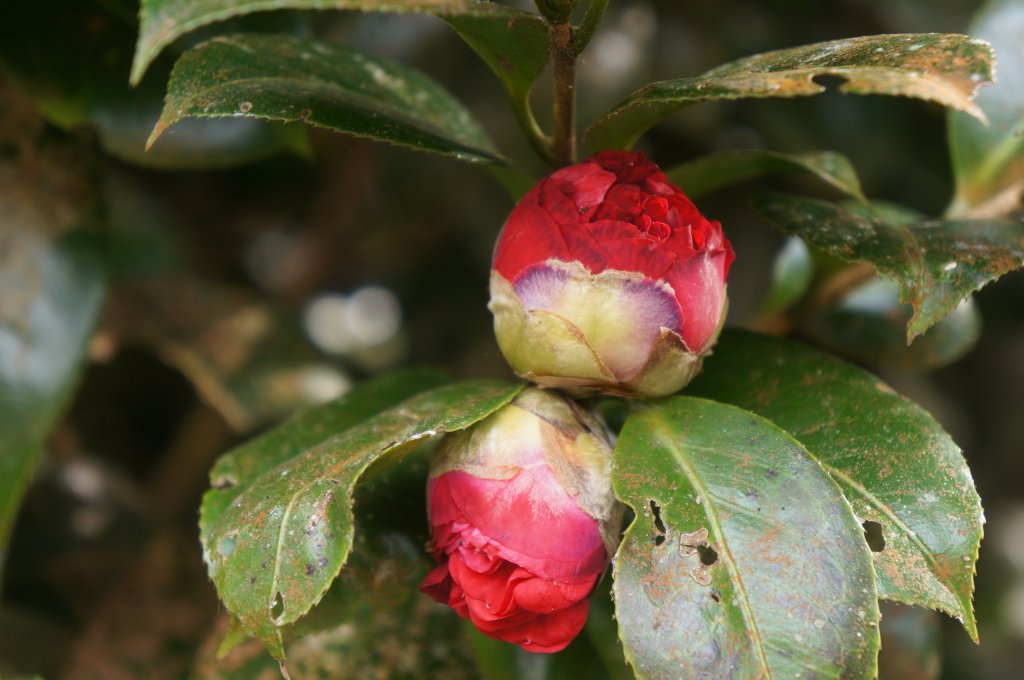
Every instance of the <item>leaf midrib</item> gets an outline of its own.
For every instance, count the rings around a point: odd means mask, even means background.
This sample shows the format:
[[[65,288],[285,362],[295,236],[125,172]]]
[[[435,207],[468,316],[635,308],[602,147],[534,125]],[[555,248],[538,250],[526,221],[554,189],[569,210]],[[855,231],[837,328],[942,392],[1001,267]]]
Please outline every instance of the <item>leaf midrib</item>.
[[[759,661],[767,678],[772,678],[772,673],[768,663],[764,647],[765,643],[757,625],[749,600],[748,594],[726,539],[717,515],[714,511],[711,503],[713,496],[704,485],[692,466],[685,458],[685,452],[677,444],[664,418],[655,413],[651,415],[653,421],[651,429],[669,452],[691,484],[700,495],[705,513],[717,542],[718,553],[727,567],[739,595],[740,608],[753,635]]]
[[[891,510],[889,506],[841,470],[827,463],[819,457],[815,456],[822,467],[829,475],[856,491],[867,501],[907,535],[928,564],[935,581],[946,590],[961,607],[961,611],[948,613],[962,616],[967,620],[973,620],[970,611],[964,609],[962,601],[958,594],[954,591],[938,577],[938,564],[931,550],[914,530],[907,525]]]
[[[254,76],[243,78],[236,78],[224,83],[219,83],[182,97],[179,110],[183,111],[196,105],[196,100],[206,95],[216,94],[223,90],[239,85],[262,84],[273,84],[293,86],[298,84],[303,87],[331,94],[339,94],[354,105],[363,106],[372,113],[377,109],[381,113],[387,114],[412,127],[432,133],[475,151],[486,151],[486,149],[475,149],[465,140],[457,138],[452,131],[438,126],[433,120],[426,118],[416,118],[398,108],[394,104],[342,87],[338,83],[318,78],[298,78],[286,76]],[[302,119],[268,114],[247,113],[243,116],[291,122]],[[189,114],[196,117],[233,117],[234,113],[212,114],[201,112]],[[182,119],[176,116],[176,120]]]

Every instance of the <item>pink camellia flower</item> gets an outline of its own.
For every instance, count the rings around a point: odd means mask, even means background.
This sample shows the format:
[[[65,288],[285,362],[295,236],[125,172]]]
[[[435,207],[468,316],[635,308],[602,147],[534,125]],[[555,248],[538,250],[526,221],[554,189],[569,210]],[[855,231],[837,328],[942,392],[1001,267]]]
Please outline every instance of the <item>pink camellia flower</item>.
[[[726,305],[726,275],[735,255],[718,222],[707,221],[678,188],[668,182],[662,171],[639,152],[607,151],[547,176],[523,197],[507,219],[495,249],[490,288],[496,335],[501,351],[518,375],[542,385],[564,388],[579,396],[598,392],[627,396],[660,396],[677,391],[694,377],[722,327]]]
[[[519,645],[530,652],[555,652],[564,648],[581,631],[587,615],[589,598],[617,546],[622,512],[611,490],[611,450],[601,425],[566,397],[529,387],[507,406],[468,430],[448,435],[438,449],[428,484],[428,503],[436,568],[427,576],[420,589],[471,622],[485,635]]]

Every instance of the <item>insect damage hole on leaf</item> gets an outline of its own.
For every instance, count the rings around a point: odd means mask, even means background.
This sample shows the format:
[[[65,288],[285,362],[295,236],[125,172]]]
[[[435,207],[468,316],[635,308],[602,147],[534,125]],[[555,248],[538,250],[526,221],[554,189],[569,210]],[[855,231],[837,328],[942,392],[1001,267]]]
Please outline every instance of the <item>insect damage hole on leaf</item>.
[[[864,530],[865,539],[869,547],[872,552],[880,552],[885,549],[886,543],[883,533],[881,524],[877,521],[867,520],[861,523]]]
[[[282,593],[277,591],[271,604],[270,612],[272,620],[279,621],[284,614],[285,605]]]
[[[661,516],[661,512],[660,508],[654,499],[650,499],[649,504],[652,511],[655,527],[658,533],[653,539],[656,546],[662,545],[666,539],[666,528]]]
[[[718,559],[718,553],[709,545],[706,544],[697,546],[697,551],[701,564],[708,567],[717,563]]]
[[[839,91],[842,85],[843,85],[847,82],[847,78],[841,75],[827,74],[819,74],[812,77],[812,81],[816,84],[824,88],[826,91],[834,93]]]

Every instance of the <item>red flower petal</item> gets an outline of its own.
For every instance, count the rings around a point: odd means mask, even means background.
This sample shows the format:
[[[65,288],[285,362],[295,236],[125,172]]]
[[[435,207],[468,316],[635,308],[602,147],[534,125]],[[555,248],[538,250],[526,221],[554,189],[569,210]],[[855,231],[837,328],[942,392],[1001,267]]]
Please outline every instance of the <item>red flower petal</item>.
[[[428,487],[430,514],[435,527],[438,519],[456,512],[460,517],[473,518],[476,529],[493,541],[501,557],[546,578],[570,581],[603,572],[607,559],[607,553],[601,540],[596,521],[580,509],[564,490],[546,464],[522,471],[509,480],[491,480],[481,479],[457,470],[448,472],[432,480]]]

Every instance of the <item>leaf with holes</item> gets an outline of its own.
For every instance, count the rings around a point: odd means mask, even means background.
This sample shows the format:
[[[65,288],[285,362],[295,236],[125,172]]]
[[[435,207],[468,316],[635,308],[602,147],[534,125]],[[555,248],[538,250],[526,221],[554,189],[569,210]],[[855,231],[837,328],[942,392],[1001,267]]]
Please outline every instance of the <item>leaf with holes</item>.
[[[475,678],[476,674],[460,620],[446,608],[419,594],[419,585],[434,563],[423,547],[429,538],[424,481],[428,473],[429,453],[425,446],[401,462],[359,485],[354,502],[355,521],[359,529],[344,569],[309,615],[282,630],[290,670],[295,677],[396,677],[412,667],[425,677]],[[258,640],[244,640],[222,657],[224,625],[201,649],[191,676],[205,680],[235,678],[248,680],[263,673],[276,675],[278,665],[261,650]],[[317,417],[321,424],[305,419],[310,428],[300,428],[299,420],[279,433],[275,439],[287,448],[294,445],[293,434],[300,439],[328,424],[331,412],[351,420],[354,408],[380,409],[380,399],[414,387],[417,382],[426,384],[437,379],[432,373],[412,372],[377,380],[376,394],[363,393],[360,403],[348,403],[348,409],[332,408]]]
[[[734,406],[688,397],[673,397],[637,411],[625,423],[614,454],[613,481],[615,493],[637,513],[614,559],[616,617],[627,658],[640,678],[713,677],[874,677],[879,643],[875,578],[863,531],[835,483],[795,440],[766,420]]]
[[[845,81],[839,90],[846,93],[896,95],[928,100],[962,111],[984,120],[984,115],[972,101],[979,86],[992,80],[992,49],[985,42],[954,34],[901,34],[869,36],[832,41],[758,54],[722,65],[700,76],[653,83],[638,90],[592,124],[585,134],[590,149],[629,148],[651,126],[682,107],[701,101],[808,96],[822,93],[827,89],[813,80],[819,76],[839,76]]]
[[[674,167],[665,173],[670,180],[681,187],[688,196],[695,197],[711,193],[724,188],[766,175],[797,172],[810,173],[829,186],[866,203],[856,171],[845,156],[831,151],[788,154],[764,150],[748,149],[721,152],[705,156]]]
[[[990,0],[971,25],[971,34],[991,42],[998,58],[998,82],[980,92],[977,103],[985,112],[990,122],[987,126],[951,111],[949,119],[950,146],[956,189],[955,199],[949,211],[950,216],[996,217],[1021,209],[1024,190],[1024,87],[1020,86],[1024,78],[1024,3],[1020,0]]]
[[[229,453],[227,462],[218,464],[210,475],[215,487],[205,495],[201,511],[201,539],[210,575],[226,608],[280,660],[284,654],[280,628],[298,620],[318,603],[345,563],[353,540],[352,494],[358,480],[372,463],[403,454],[409,446],[443,433],[468,427],[510,401],[521,387],[487,381],[474,381],[442,387],[413,397],[356,425],[350,419],[325,429],[319,415],[310,416],[316,424],[302,439],[294,454],[287,456],[265,437]],[[350,396],[348,403],[365,409],[361,393]],[[243,471],[245,476],[226,474],[225,470]],[[306,432],[302,422],[288,426]],[[268,454],[272,461],[260,462]]]
[[[914,311],[907,328],[908,343],[948,314],[969,295],[1007,272],[1024,267],[1024,223],[1013,220],[936,220],[906,221],[879,216],[859,207],[783,195],[770,195],[755,199],[755,207],[779,229],[847,262],[867,262],[874,266],[881,276],[896,281],[900,287],[900,300],[911,305]]]
[[[961,619],[969,635],[978,639],[972,604],[974,570],[984,522],[981,505],[969,470],[958,447],[929,414],[895,392],[870,373],[823,353],[797,343],[746,332],[732,331],[724,333],[703,373],[691,386],[695,393],[746,408],[768,418],[797,438],[837,482],[861,520],[878,523],[885,549],[873,553],[880,597],[939,609]]]
[[[253,118],[291,123],[299,122],[475,162],[503,164],[472,115],[444,89],[421,71],[333,44],[279,35],[243,34],[212,39],[185,53],[172,70],[164,110],[148,142],[152,144],[168,127],[185,118]]]

